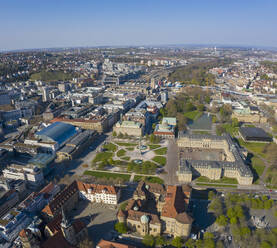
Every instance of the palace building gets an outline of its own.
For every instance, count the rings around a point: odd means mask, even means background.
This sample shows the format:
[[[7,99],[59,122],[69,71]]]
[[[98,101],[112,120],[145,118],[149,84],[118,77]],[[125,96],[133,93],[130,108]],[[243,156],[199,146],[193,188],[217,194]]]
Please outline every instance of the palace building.
[[[253,175],[249,167],[245,164],[244,160],[245,158],[237,144],[233,141],[230,135],[219,136],[213,135],[197,135],[179,134],[177,144],[179,148],[179,168],[177,173],[179,181],[184,182],[192,182],[192,175],[201,176],[205,176],[212,180],[218,180],[223,177],[235,178],[240,185],[251,185],[253,180]]]

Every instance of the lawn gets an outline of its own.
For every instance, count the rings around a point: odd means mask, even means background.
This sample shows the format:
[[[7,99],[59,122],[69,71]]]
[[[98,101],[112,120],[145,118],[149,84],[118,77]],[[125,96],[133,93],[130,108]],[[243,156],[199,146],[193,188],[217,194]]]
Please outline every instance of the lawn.
[[[123,179],[125,181],[129,181],[130,179],[130,175],[117,173],[100,172],[94,171],[85,171],[84,174],[85,175],[93,176],[97,178],[108,178],[106,179],[112,178],[114,179],[119,178]]]
[[[116,145],[112,143],[107,143],[109,144],[106,144],[102,147],[105,149],[109,151],[114,152],[117,150],[117,146]]]
[[[203,113],[197,110],[193,111],[184,113],[184,116],[192,120],[195,120],[199,118],[199,116],[200,118],[202,114]]]
[[[251,161],[253,169],[254,169],[259,177],[262,175],[265,168],[264,162],[259,158],[255,156],[253,157],[252,157]]]
[[[156,149],[161,147],[161,145],[154,144],[150,144],[149,147],[151,150]]]
[[[161,178],[157,177],[148,177],[140,176],[136,175],[134,178],[134,181],[137,182],[141,181],[142,180],[146,182],[153,183],[164,184],[164,182]]]
[[[267,143],[250,142],[245,142],[241,139],[238,139],[240,146],[244,147],[251,152],[254,152],[252,153],[257,154],[263,157],[265,157],[264,148],[265,150],[265,147],[269,144]]]
[[[121,157],[122,160],[129,161],[130,159],[130,157],[128,156],[124,156],[126,157]]]
[[[137,143],[133,143],[119,142],[115,142],[117,145],[122,146],[128,147],[129,146],[134,146],[139,145]]]
[[[164,156],[155,156],[152,160],[159,164],[163,166],[165,165],[167,160],[166,159]]]
[[[97,153],[93,161],[94,162],[98,162],[106,160],[110,158],[112,158],[113,154],[114,153],[108,152],[100,152],[102,153]]]
[[[197,178],[196,181],[199,182],[203,182],[216,183],[220,183],[225,184],[223,183],[230,184],[238,184],[237,180],[233,178],[224,177],[218,180],[212,180],[204,176],[201,176]]]
[[[123,149],[121,149],[117,152],[117,156],[120,157],[124,156],[126,153],[127,152]]]
[[[130,151],[134,151],[134,147],[127,147],[126,150]]]
[[[217,184],[210,184],[200,183],[196,183],[196,185],[201,186],[205,186],[213,188],[216,187],[220,187],[233,188],[237,188],[237,186],[235,185],[231,185]]]
[[[223,127],[226,131],[228,133],[232,136],[235,136],[236,132],[237,134],[238,132],[239,127],[231,127],[233,126],[229,123],[226,123],[222,125]]]
[[[167,149],[168,148],[164,147],[156,150],[153,151],[158,155],[165,155],[167,153]]]

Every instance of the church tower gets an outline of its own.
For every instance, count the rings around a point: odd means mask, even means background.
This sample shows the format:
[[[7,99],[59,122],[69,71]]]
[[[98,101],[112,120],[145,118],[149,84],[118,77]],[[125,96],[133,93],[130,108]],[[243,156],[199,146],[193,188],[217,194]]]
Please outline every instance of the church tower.
[[[77,245],[77,243],[75,231],[71,221],[66,217],[63,208],[62,210],[62,216],[61,229],[63,233],[64,238],[72,245]]]

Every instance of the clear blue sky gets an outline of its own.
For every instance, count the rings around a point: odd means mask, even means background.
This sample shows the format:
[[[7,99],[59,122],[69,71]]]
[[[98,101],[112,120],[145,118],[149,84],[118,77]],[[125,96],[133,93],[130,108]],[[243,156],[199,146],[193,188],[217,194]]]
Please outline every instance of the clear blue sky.
[[[277,0],[124,0],[0,0],[0,50],[28,48],[60,47],[69,46],[130,45],[175,44],[216,44],[266,46],[272,46],[277,47]]]

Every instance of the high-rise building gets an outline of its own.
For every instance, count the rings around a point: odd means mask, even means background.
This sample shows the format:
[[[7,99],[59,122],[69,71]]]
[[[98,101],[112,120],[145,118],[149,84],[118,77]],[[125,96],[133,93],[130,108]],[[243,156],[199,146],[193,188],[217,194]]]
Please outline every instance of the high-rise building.
[[[165,91],[161,93],[161,101],[162,103],[166,103],[168,100],[168,93],[169,92]]]
[[[49,99],[49,88],[47,87],[43,87],[42,90],[42,95],[43,97],[42,98],[43,102],[47,102]]]

